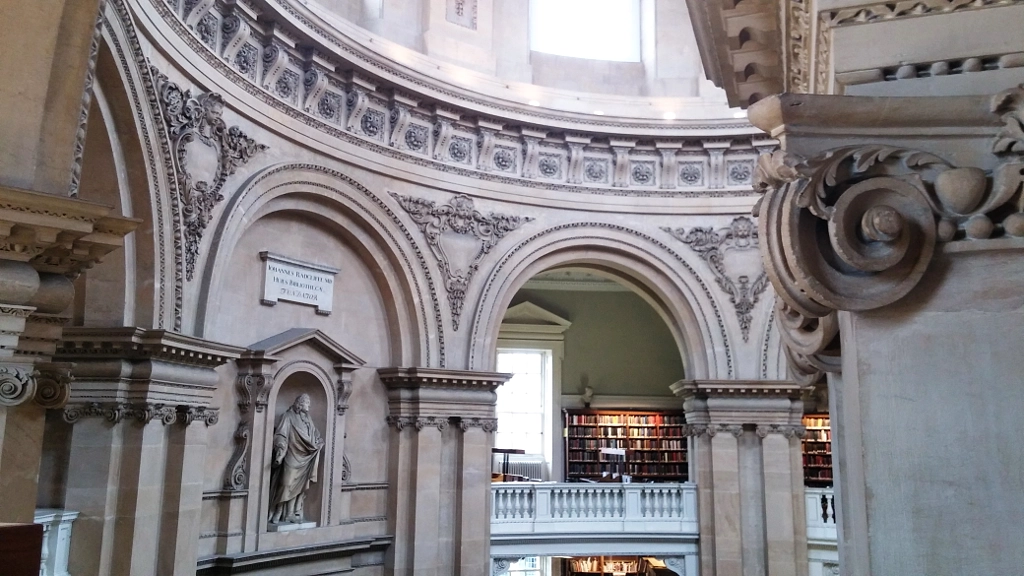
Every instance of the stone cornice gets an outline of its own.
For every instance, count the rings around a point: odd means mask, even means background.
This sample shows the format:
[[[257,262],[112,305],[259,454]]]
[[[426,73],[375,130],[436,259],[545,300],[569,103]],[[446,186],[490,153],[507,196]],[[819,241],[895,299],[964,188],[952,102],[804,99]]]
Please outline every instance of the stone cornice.
[[[669,387],[677,397],[693,397],[705,399],[709,397],[732,398],[782,398],[798,400],[808,388],[792,381],[780,380],[680,380]]]
[[[91,202],[4,186],[0,186],[0,258],[30,263],[38,271],[73,275],[95,264],[104,256],[123,245],[123,237],[136,228],[140,221],[111,214],[112,208]]]
[[[178,364],[209,368],[216,367],[239,357],[244,349],[163,330],[149,330],[133,327],[113,328],[65,328],[64,339],[57,354],[62,360],[74,362],[94,359],[157,360]]]
[[[427,388],[493,391],[511,378],[513,374],[490,372],[485,372],[454,370],[430,368],[400,368],[379,368],[378,373],[382,381],[389,390],[404,389],[422,389]]]

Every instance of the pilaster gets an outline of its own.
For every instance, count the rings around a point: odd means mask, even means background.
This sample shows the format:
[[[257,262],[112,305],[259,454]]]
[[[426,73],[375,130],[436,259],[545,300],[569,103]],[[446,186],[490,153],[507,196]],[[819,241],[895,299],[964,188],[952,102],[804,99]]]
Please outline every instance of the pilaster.
[[[388,390],[389,412],[388,421],[392,428],[389,452],[389,477],[392,481],[388,515],[396,538],[387,560],[387,571],[400,576],[485,575],[490,569],[490,469],[493,435],[497,428],[494,407],[497,387],[510,378],[510,374],[419,368],[390,368],[377,371]]]
[[[1011,572],[1024,561],[1024,527],[1015,519],[1024,513],[1023,447],[1015,439],[1024,434],[1018,408],[1024,400],[1024,361],[1016,344],[1024,335],[1024,317],[1019,296],[1024,277],[1024,197],[1024,86],[987,97],[870,98],[784,95],[767,99],[750,108],[751,121],[780,140],[783,150],[760,158],[754,186],[765,193],[759,204],[759,235],[766,270],[778,296],[776,315],[794,379],[808,384],[828,378],[840,566],[843,573],[870,576],[922,571],[938,575]],[[953,524],[968,529],[948,531]]]
[[[729,381],[681,381],[672,385],[673,392],[684,401],[698,488],[701,542],[701,575],[710,576],[807,575],[806,527],[804,523],[802,468],[800,441],[804,431],[800,423],[803,412],[802,394],[806,388],[789,381]]]
[[[61,408],[67,400],[70,378],[66,366],[53,365],[51,359],[67,319],[62,316],[74,298],[72,278],[124,243],[122,237],[137,226],[137,221],[109,215],[111,208],[80,200],[0,186],[0,488],[6,496],[0,504],[0,521],[31,522],[34,513],[46,408]]]
[[[83,573],[152,574],[193,574],[197,558],[195,534],[199,523],[206,444],[206,427],[217,424],[220,410],[209,406],[218,380],[215,368],[239,355],[240,349],[163,331],[134,328],[91,329],[76,328],[67,330],[56,358],[76,363],[71,372],[75,379],[63,416],[72,426],[69,469],[76,472],[69,476],[65,506],[80,512],[71,554],[71,571]]]

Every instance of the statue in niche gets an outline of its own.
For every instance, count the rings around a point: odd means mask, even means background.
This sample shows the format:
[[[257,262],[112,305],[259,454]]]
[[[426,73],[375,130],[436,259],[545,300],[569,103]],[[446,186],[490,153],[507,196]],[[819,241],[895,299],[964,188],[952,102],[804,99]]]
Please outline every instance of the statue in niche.
[[[320,456],[324,442],[309,415],[311,400],[308,394],[303,393],[297,397],[290,408],[282,414],[274,432],[270,489],[270,515],[269,522],[273,524],[296,523],[305,523],[304,499],[312,483],[316,482]]]

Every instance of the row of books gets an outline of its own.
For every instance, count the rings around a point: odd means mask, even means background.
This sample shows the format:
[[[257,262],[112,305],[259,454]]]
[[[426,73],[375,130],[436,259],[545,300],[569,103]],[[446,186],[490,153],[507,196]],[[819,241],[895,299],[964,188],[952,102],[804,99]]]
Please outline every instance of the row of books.
[[[605,415],[583,414],[568,414],[568,425],[631,425],[644,426],[681,425],[685,423],[685,418],[680,415],[662,415],[658,414],[646,415],[629,415],[625,414]]]
[[[829,455],[811,455],[805,454],[803,457],[803,466],[813,466],[818,467],[827,466],[831,467],[832,459]]]
[[[823,427],[830,427],[830,418],[826,417],[803,417],[803,425],[806,427],[822,428]]]
[[[805,441],[810,441],[831,442],[831,430],[808,430],[804,438]]]

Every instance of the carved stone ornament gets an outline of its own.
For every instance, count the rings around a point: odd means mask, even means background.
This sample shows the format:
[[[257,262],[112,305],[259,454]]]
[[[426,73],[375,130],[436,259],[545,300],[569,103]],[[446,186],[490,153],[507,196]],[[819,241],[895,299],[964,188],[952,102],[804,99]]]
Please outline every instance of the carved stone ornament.
[[[239,397],[238,404],[243,414],[246,413],[255,402],[255,412],[263,412],[267,405],[270,386],[269,383],[270,378],[266,375],[262,374],[240,374],[236,380],[236,386],[239,392]]]
[[[247,488],[248,484],[248,464],[247,455],[249,450],[250,438],[250,434],[249,423],[244,419],[238,426],[234,435],[235,448],[228,466],[227,472],[223,486],[227,490],[243,490]]]
[[[342,470],[341,476],[342,482],[349,482],[351,478],[351,465],[350,461],[347,456],[348,455],[343,455]]]
[[[47,409],[58,409],[63,407],[67,402],[70,396],[70,384],[73,380],[70,364],[43,364],[38,367],[38,374],[36,381],[35,402]]]
[[[805,384],[817,382],[825,372],[839,370],[837,310],[856,311],[876,309],[900,300],[916,286],[930,264],[937,242],[969,241],[1001,236],[1024,237],[1024,214],[1021,193],[1024,176],[1024,86],[994,96],[990,109],[1001,116],[1004,124],[993,144],[992,153],[1008,157],[989,173],[974,167],[956,167],[939,157],[923,151],[880,145],[837,148],[807,161],[778,151],[759,157],[754,186],[764,194],[753,210],[758,217],[762,256],[779,299],[777,317],[795,381]]]
[[[459,423],[460,429],[464,432],[468,431],[471,428],[481,428],[484,433],[496,433],[498,426],[498,421],[494,418],[462,418]]]
[[[36,391],[36,380],[34,371],[30,368],[6,365],[0,365],[0,406],[10,407],[19,405],[33,398]]]
[[[157,420],[164,425],[170,425],[180,421],[186,425],[200,421],[209,426],[217,423],[219,416],[219,410],[203,407],[178,406],[153,403],[113,402],[111,403],[95,403],[68,405],[64,408],[63,418],[68,424],[73,424],[85,417],[102,417],[112,424],[116,424],[126,420],[133,419],[139,423],[144,425]]]
[[[213,210],[224,198],[221,193],[226,179],[255,154],[268,149],[265,145],[257,143],[236,126],[228,127],[222,118],[224,105],[222,96],[217,93],[202,93],[193,95],[191,90],[184,90],[153,66],[152,73],[156,77],[161,108],[172,144],[183,228],[186,278],[192,281],[203,232],[211,220]],[[206,162],[202,162],[202,153],[194,148],[199,145],[212,149],[215,158],[212,166],[200,173]]]
[[[353,391],[353,384],[351,380],[346,378],[343,378],[338,381],[337,392],[336,414],[339,416],[345,415],[349,406],[349,399]]]
[[[748,342],[752,319],[752,312],[768,283],[767,275],[762,269],[752,281],[750,275],[730,273],[725,256],[726,251],[737,251],[758,250],[758,232],[753,221],[746,217],[739,217],[734,219],[728,227],[716,230],[710,227],[696,227],[687,232],[682,228],[672,229],[667,227],[662,228],[678,240],[690,246],[710,267],[720,288],[727,294],[736,311],[744,342]],[[762,267],[758,261],[758,269]]]
[[[391,195],[412,218],[424,234],[431,251],[437,260],[445,279],[445,286],[452,315],[454,329],[458,330],[467,289],[484,256],[490,252],[502,238],[533,218],[496,213],[486,215],[475,209],[473,201],[470,197],[463,195],[456,196],[447,204],[440,205],[431,200],[391,193]],[[465,267],[453,265],[445,240],[447,235],[468,236],[477,240],[478,248],[469,258],[470,262]]]
[[[497,557],[492,559],[492,576],[501,576],[505,574],[508,574],[512,564],[524,558],[522,557]]]
[[[678,576],[686,576],[685,563],[685,557],[668,557],[664,559],[666,567]]]
[[[799,438],[803,438],[806,433],[806,428],[800,425],[785,425],[772,424],[768,425],[757,425],[755,432],[759,438],[764,438],[769,434],[779,434],[788,439]]]

